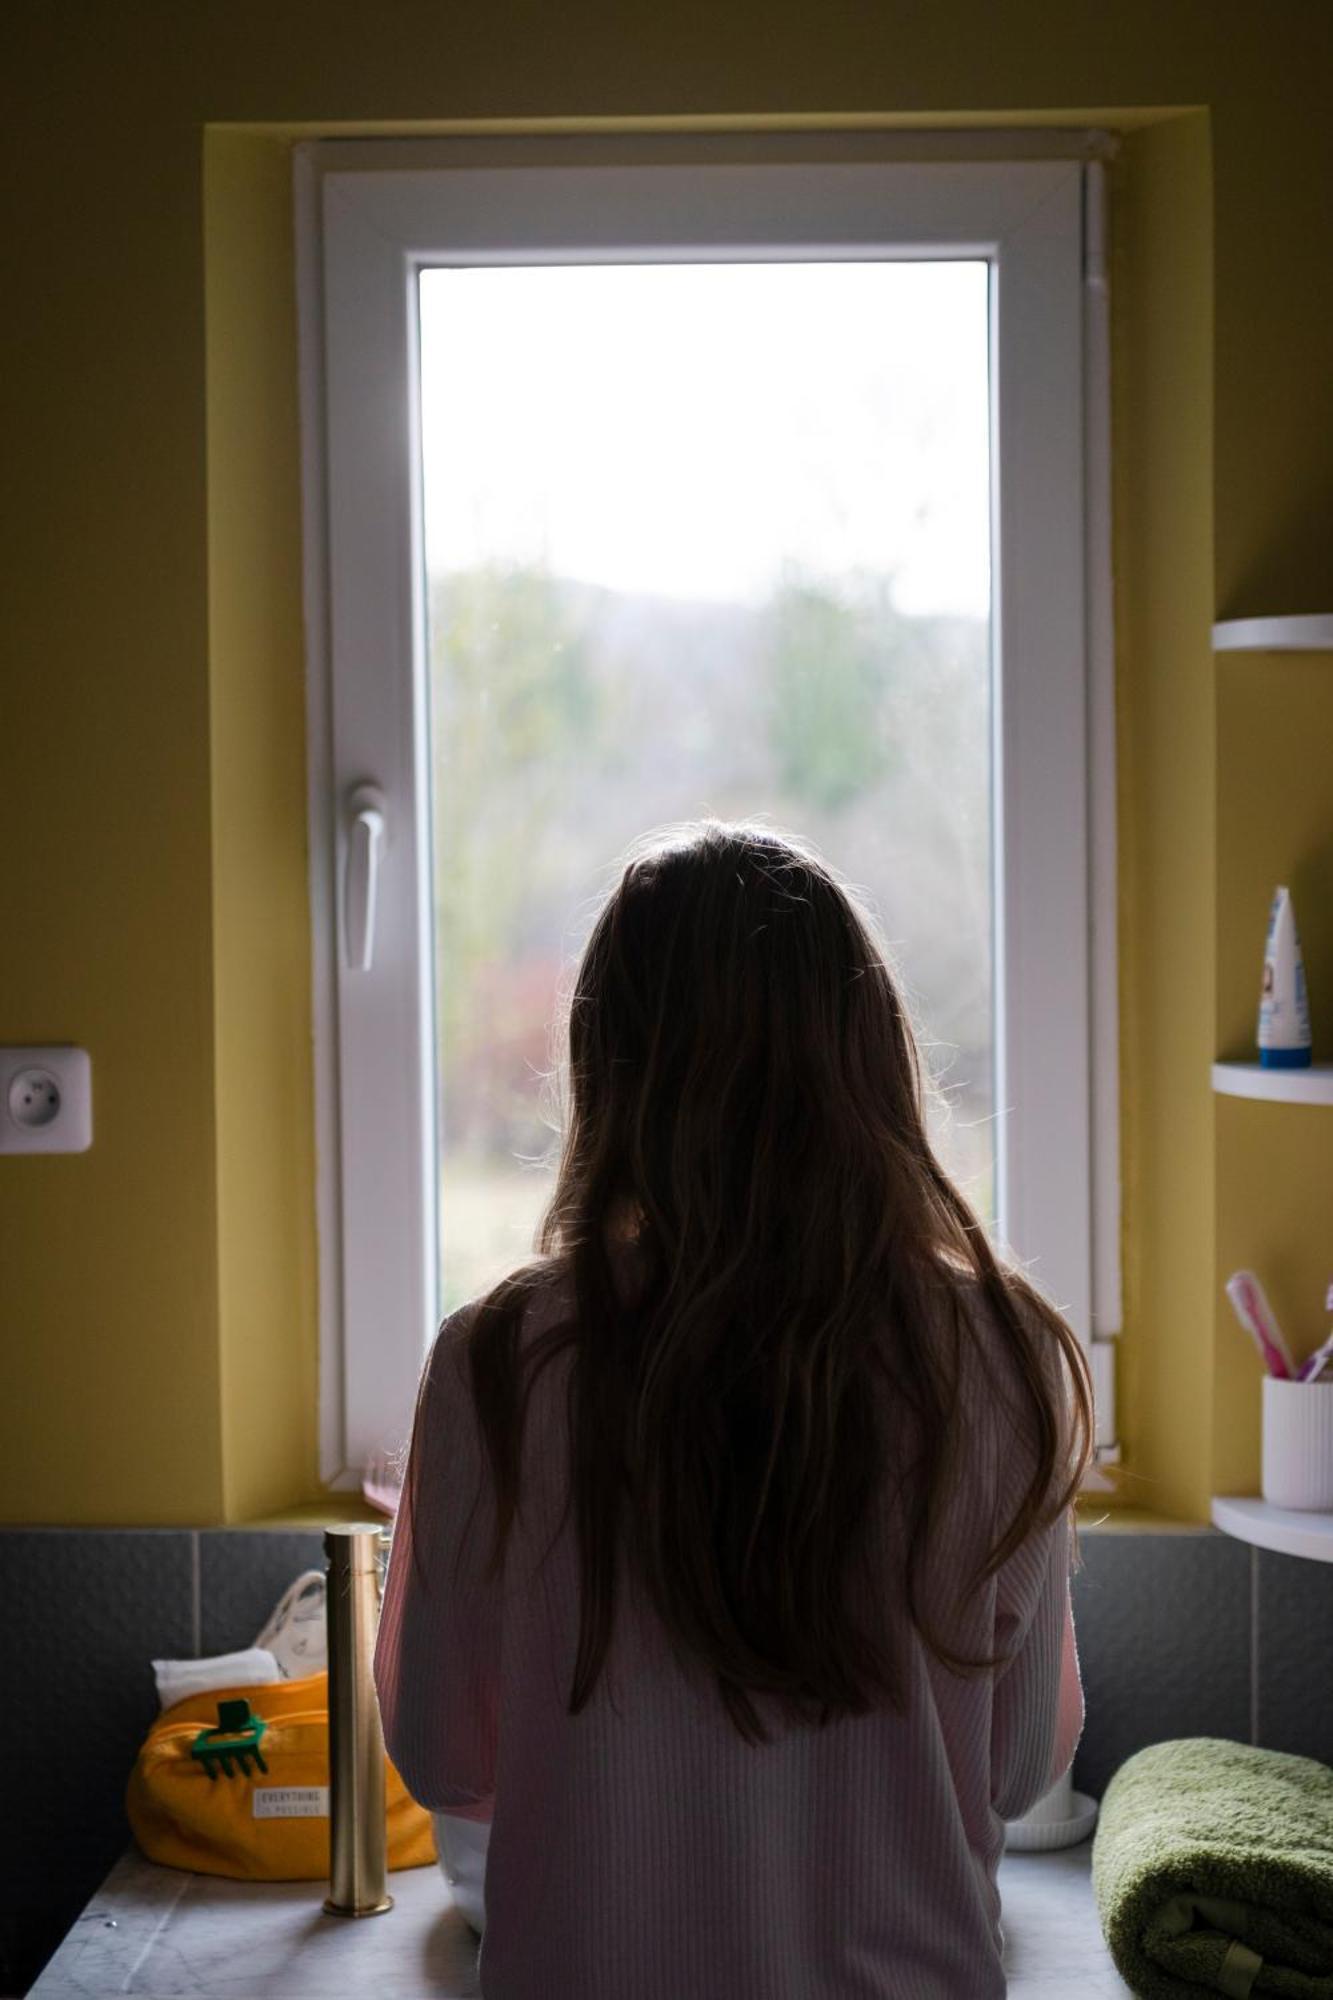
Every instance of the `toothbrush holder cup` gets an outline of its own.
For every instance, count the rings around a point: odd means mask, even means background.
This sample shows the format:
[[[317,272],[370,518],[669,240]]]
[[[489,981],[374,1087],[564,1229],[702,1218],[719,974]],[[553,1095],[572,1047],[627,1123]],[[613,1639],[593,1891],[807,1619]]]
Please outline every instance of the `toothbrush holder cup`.
[[[1263,1381],[1262,1450],[1262,1497],[1272,1505],[1302,1511],[1333,1511],[1333,1380],[1303,1383],[1266,1376]]]

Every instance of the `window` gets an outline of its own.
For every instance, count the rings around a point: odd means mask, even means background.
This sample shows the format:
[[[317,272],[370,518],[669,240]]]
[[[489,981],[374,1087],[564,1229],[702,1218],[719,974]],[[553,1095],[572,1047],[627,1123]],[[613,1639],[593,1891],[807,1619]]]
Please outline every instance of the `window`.
[[[400,1440],[437,1317],[527,1254],[548,1174],[541,1081],[558,978],[626,840],[665,820],[758,813],[807,836],[869,894],[891,939],[950,1110],[935,1134],[943,1158],[1086,1339],[1117,1330],[1112,887],[1104,518],[1098,488],[1104,365],[1084,271],[1090,169],[1075,161],[906,162],[798,143],[529,141],[309,147],[300,172],[310,665],[312,864],[321,1169],[322,1472],[350,1484],[370,1450]],[[1113,1441],[1108,1370],[1100,1369],[1100,1442]]]

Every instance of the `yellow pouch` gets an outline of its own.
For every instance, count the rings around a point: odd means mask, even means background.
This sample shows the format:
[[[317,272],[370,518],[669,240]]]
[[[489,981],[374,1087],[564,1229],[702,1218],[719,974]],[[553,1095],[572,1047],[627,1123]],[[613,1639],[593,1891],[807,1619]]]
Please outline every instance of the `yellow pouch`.
[[[327,1879],[330,1869],[328,1674],[326,1669],[300,1679],[211,1691],[185,1698],[164,1710],[142,1745],[127,1785],[126,1806],[131,1828],[141,1850],[153,1861],[194,1871],[242,1879],[283,1880]],[[390,1870],[426,1865],[437,1858],[431,1814],[408,1795],[400,1775],[386,1755],[387,1860]],[[219,1707],[227,1701],[248,1703],[254,1722],[243,1732],[247,1748],[240,1755],[225,1748],[232,1739],[219,1731]]]

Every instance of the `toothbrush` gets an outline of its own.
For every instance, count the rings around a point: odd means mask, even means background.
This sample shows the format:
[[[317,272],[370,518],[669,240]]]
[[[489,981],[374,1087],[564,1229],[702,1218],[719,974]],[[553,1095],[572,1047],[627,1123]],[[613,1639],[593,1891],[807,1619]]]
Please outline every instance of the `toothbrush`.
[[[1321,1373],[1333,1365],[1333,1333],[1330,1334],[1320,1346],[1300,1368],[1297,1379],[1302,1382],[1311,1382],[1317,1380]]]
[[[1333,1330],[1317,1350],[1303,1364],[1298,1377],[1299,1381],[1316,1381],[1333,1362]],[[1325,1309],[1333,1313],[1333,1283],[1329,1284],[1325,1302]]]
[[[1226,1284],[1226,1292],[1239,1322],[1250,1335],[1259,1351],[1269,1374],[1279,1379],[1289,1380],[1296,1377],[1296,1368],[1259,1281],[1252,1272],[1242,1270],[1233,1274]]]

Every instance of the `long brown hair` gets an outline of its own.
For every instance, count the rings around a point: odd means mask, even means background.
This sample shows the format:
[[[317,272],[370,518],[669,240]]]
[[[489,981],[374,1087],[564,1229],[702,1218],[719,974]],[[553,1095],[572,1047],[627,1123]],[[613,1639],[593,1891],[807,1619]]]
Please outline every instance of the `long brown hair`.
[[[922,1567],[962,1449],[955,1404],[963,1343],[970,1337],[963,1281],[980,1290],[1023,1386],[1035,1462],[1029,1487],[976,1574],[978,1583],[1071,1501],[1092,1451],[1092,1388],[1080,1345],[1061,1317],[991,1249],[983,1225],[937,1162],[925,1131],[925,1085],[916,1043],[883,949],[850,893],[808,848],[760,827],[701,821],[635,850],[591,931],[569,1002],[566,1124],[556,1187],[538,1236],[538,1259],[491,1292],[468,1324],[465,1356],[494,1484],[497,1571],[518,1509],[522,1433],[533,1383],[555,1354],[569,1349],[569,1489],[579,1546],[580,1626],[568,1711],[588,1704],[612,1644],[622,1553],[633,1563],[678,1655],[703,1666],[744,1738],[768,1736],[753,1697],[766,1693],[796,1720],[819,1723],[905,1702],[904,1670],[892,1640],[894,1598],[938,1658],[967,1673],[996,1664],[957,1652],[926,1607]],[[914,1446],[906,1500],[906,1559],[899,1592],[881,1575],[877,1622],[855,1608],[871,1559],[873,1504],[891,1468],[880,1414],[888,1401],[911,1415]],[[572,1310],[542,1336],[520,1342],[523,1311],[557,1266],[568,1282]],[[615,1243],[632,1229],[632,1284]]]

